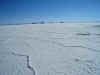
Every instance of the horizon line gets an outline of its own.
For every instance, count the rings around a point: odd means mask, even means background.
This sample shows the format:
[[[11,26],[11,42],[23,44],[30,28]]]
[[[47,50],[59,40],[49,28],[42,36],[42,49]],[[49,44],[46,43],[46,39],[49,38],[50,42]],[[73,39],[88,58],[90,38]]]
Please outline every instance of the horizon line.
[[[47,23],[62,23],[60,22],[67,23],[100,23],[100,21],[65,21],[61,20],[63,21],[39,21],[28,23],[13,23],[1,24],[0,25],[15,25],[28,24],[33,24],[31,23],[42,24],[39,22],[44,22],[44,24]]]

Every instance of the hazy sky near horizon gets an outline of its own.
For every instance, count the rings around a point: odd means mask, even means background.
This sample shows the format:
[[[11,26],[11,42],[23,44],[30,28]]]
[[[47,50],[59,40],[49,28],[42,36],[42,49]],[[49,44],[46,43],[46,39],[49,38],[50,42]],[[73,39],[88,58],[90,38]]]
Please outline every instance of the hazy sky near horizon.
[[[50,20],[48,21],[56,20],[73,21],[100,21],[100,0],[0,0],[0,24],[6,24],[23,23],[30,23],[37,20],[41,19],[42,20]]]

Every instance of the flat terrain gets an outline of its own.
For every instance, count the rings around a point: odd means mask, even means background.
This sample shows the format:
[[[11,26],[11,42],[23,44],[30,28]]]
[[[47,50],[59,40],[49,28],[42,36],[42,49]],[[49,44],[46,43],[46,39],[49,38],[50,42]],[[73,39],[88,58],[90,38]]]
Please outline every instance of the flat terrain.
[[[64,24],[39,24],[19,25],[14,25],[0,26],[0,75],[100,75],[100,23],[68,23]]]

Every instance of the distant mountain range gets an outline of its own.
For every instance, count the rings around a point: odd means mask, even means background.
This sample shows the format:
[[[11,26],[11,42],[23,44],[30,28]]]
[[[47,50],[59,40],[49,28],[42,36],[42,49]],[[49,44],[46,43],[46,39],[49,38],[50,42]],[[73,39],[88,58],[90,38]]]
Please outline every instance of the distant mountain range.
[[[49,22],[45,21],[36,21],[38,22],[26,23],[21,23],[9,24],[0,24],[1,25],[17,25],[30,24],[41,24],[52,23],[50,24],[55,23],[100,23],[100,21],[56,21],[58,22],[54,21],[47,21]]]

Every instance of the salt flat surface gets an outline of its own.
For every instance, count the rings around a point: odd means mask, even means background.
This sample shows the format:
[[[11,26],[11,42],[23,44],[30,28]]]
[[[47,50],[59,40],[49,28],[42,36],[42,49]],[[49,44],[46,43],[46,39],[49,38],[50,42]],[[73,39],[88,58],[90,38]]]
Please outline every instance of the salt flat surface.
[[[0,75],[100,75],[100,23],[68,23],[66,24],[36,24],[22,25],[0,26]]]

